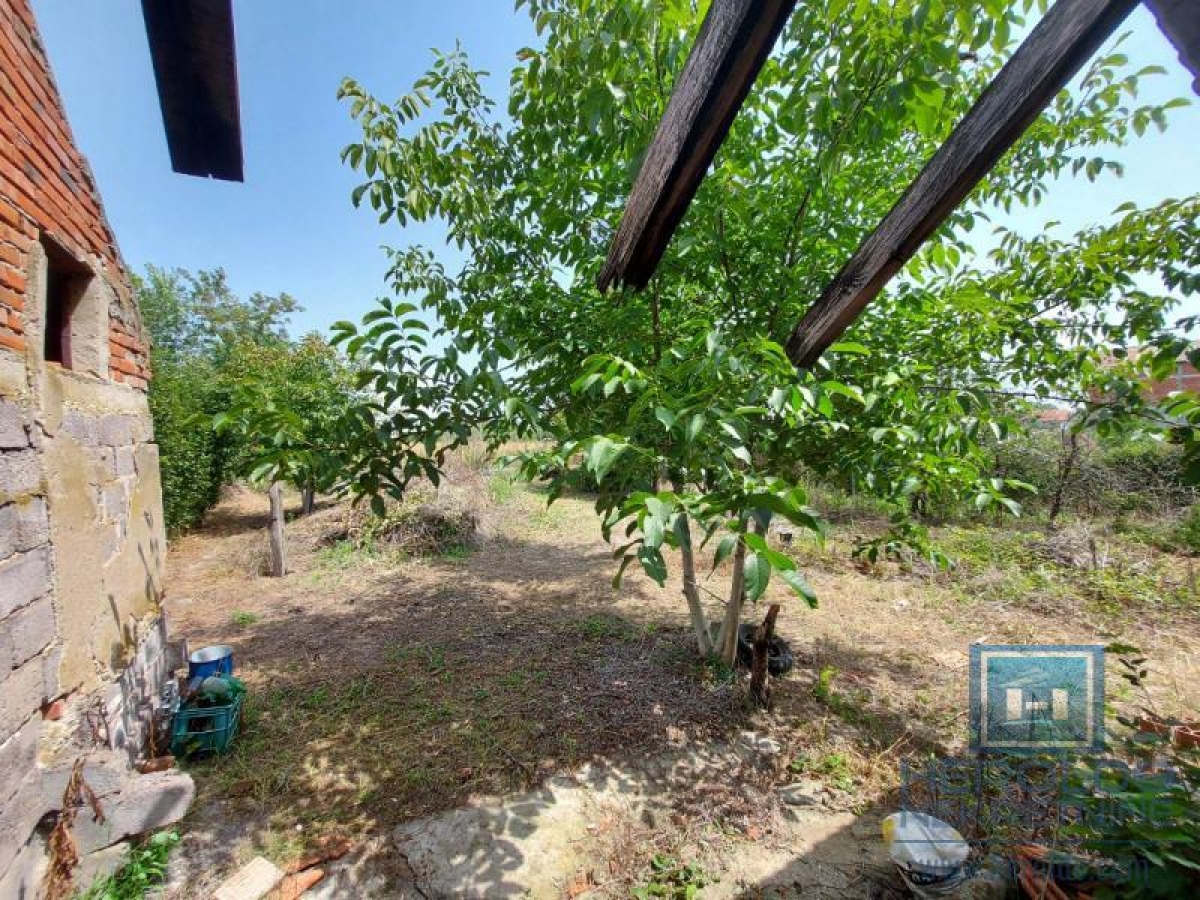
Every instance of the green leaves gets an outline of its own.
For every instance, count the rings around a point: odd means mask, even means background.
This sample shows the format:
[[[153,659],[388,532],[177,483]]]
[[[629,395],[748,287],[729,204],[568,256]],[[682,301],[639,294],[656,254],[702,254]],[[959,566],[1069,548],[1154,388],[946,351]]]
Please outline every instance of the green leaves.
[[[647,575],[653,579],[660,587],[664,585],[667,575],[667,571],[665,562],[660,551],[651,547],[643,546],[638,552],[637,557]]]
[[[665,535],[665,525],[664,520],[656,516],[649,516],[644,520],[642,530],[645,547],[651,549],[657,549],[662,545]]]
[[[779,572],[780,576],[796,594],[804,600],[810,608],[818,608],[818,598],[806,579],[800,572],[793,569],[784,569]]]
[[[796,568],[795,562],[791,557],[770,547],[762,535],[751,532],[744,535],[742,540],[754,551],[747,556],[746,580],[748,597],[752,600],[757,600],[764,592],[772,570],[778,573],[781,579],[812,608],[817,608],[817,599],[815,593],[805,578]],[[755,560],[753,570],[755,581],[754,588],[751,587],[751,559]]]
[[[1164,121],[1177,104],[1138,104],[1137,73],[1116,55],[1098,56],[1080,91],[1063,93],[906,271],[811,372],[795,372],[779,344],[1006,59],[1021,28],[1020,11],[997,0],[916,2],[898,10],[865,1],[799,5],[646,290],[605,297],[593,282],[672,83],[691,50],[706,4],[530,1],[522,3],[543,39],[519,51],[509,73],[507,115],[498,116],[480,73],[461,50],[435,54],[428,71],[394,102],[382,102],[350,80],[339,91],[362,134],[342,154],[360,180],[351,197],[386,221],[439,220],[457,254],[408,244],[415,232],[397,230],[387,275],[393,294],[421,308],[385,301],[360,325],[338,324],[334,338],[361,368],[358,380],[373,402],[352,434],[354,490],[365,494],[437,471],[438,452],[477,431],[493,444],[515,434],[541,442],[521,463],[526,476],[547,479],[552,500],[568,489],[592,494],[606,537],[625,532],[622,566],[635,557],[658,577],[681,510],[716,544],[714,562],[727,562],[751,519],[782,518],[820,538],[822,523],[795,481],[813,479],[905,509],[939,509],[983,497],[987,508],[1017,513],[1018,485],[993,486],[995,442],[1020,427],[1017,391],[1035,396],[1112,397],[1109,429],[1147,412],[1133,387],[1153,358],[1107,366],[1107,349],[1153,345],[1164,369],[1173,300],[1199,290],[1196,200],[1121,210],[1113,224],[1064,240],[1049,228],[1029,238],[1000,231],[986,257],[968,237],[996,205],[1034,205],[1060,176],[1105,177],[1116,169],[1109,149]],[[754,582],[793,572],[786,555],[766,545],[749,548]],[[869,551],[887,558],[922,537],[899,526]],[[780,577],[806,601],[812,593],[797,572]],[[1200,434],[1199,416],[1177,437]]]
[[[712,568],[714,572],[724,561],[728,559],[736,548],[740,537],[736,535],[727,535],[722,537],[715,551]]]
[[[587,468],[595,475],[597,482],[603,482],[608,473],[620,457],[628,448],[624,442],[605,436],[598,436],[587,442],[585,453],[585,460]]]
[[[761,597],[766,590],[771,575],[771,565],[765,558],[758,553],[748,553],[746,557],[744,571],[745,586],[748,599],[755,603]]]

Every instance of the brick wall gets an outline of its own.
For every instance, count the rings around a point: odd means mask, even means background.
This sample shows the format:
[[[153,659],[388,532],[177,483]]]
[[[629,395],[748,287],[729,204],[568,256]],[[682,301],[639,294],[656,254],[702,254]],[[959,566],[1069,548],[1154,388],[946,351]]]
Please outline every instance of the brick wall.
[[[1188,391],[1200,394],[1200,373],[1185,359],[1181,358],[1177,366],[1175,374],[1165,380],[1148,384],[1146,393],[1152,400],[1161,400],[1166,398],[1170,393],[1178,391]]]
[[[85,262],[113,289],[116,298],[109,318],[108,369],[111,379],[145,391],[149,377],[147,349],[131,294],[129,282],[113,233],[104,215],[90,166],[75,145],[27,0],[0,0],[0,351],[26,352],[30,250],[44,233],[81,261]]]

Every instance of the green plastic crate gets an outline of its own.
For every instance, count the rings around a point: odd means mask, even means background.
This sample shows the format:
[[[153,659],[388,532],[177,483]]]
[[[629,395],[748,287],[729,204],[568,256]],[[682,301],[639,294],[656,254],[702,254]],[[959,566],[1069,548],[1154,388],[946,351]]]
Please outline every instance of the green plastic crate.
[[[238,730],[242,700],[240,695],[229,704],[220,706],[181,708],[175,715],[172,736],[172,753],[178,757],[223,753],[230,747]]]

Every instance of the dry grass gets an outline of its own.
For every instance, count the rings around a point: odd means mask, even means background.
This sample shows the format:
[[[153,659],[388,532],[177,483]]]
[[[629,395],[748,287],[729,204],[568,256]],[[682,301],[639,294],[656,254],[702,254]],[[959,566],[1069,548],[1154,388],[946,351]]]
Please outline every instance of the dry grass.
[[[199,823],[208,814],[256,825],[250,848],[286,862],[329,834],[366,837],[407,819],[456,806],[469,797],[521,789],[594,758],[651,758],[672,748],[713,746],[747,726],[772,735],[783,749],[770,779],[817,778],[828,784],[833,805],[857,810],[889,794],[900,757],[955,750],[966,741],[967,647],[972,641],[1089,643],[1131,638],[1149,653],[1155,671],[1150,684],[1167,711],[1193,715],[1200,709],[1195,603],[1146,599],[1146,583],[1180,578],[1187,561],[1160,553],[1139,569],[1141,549],[1108,537],[1106,566],[1078,568],[1075,547],[1041,546],[1039,533],[947,528],[939,532],[961,564],[949,574],[905,572],[886,566],[864,575],[847,558],[846,549],[870,523],[847,526],[823,549],[799,539],[793,551],[802,560],[823,603],[815,612],[796,605],[773,583],[768,597],[786,603],[779,627],[798,656],[794,674],[774,684],[774,713],[749,715],[729,679],[697,662],[690,649],[676,565],[664,590],[632,572],[619,593],[611,589],[612,562],[587,498],[565,498],[547,509],[544,495],[467,454],[454,463],[451,482],[418,501],[470,509],[486,539],[475,549],[421,556],[397,552],[385,542],[354,540],[344,507],[328,506],[288,526],[293,573],[282,580],[253,576],[245,560],[265,521],[266,499],[246,492],[231,494],[202,531],[172,546],[170,597],[174,626],[193,643],[230,642],[250,690],[244,730],[229,757],[191,765],[200,786]],[[732,810],[711,798],[688,805],[689,816],[642,844],[669,854],[700,841],[693,829],[713,810]],[[612,858],[629,884],[646,858],[626,847],[641,832],[625,826],[612,828]],[[1127,710],[1134,700],[1110,682],[1110,698]],[[707,586],[723,594],[726,574],[719,571]]]

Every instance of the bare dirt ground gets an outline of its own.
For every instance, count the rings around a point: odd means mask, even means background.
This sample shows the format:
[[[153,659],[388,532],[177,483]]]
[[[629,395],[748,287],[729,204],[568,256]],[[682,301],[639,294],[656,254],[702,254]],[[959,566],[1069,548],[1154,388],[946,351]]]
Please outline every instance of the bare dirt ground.
[[[228,642],[250,691],[244,730],[229,756],[189,765],[200,787],[173,870],[174,895],[203,897],[238,862],[260,852],[284,865],[330,837],[349,837],[359,848],[350,865],[325,881],[325,896],[622,896],[652,878],[651,861],[694,862],[706,873],[705,896],[893,896],[900,886],[879,854],[878,819],[893,807],[899,759],[959,749],[966,741],[969,644],[1136,642],[1152,660],[1152,688],[1163,712],[1194,716],[1200,707],[1195,606],[1154,605],[1128,611],[1068,593],[1053,603],[992,588],[1006,573],[978,567],[953,578],[886,570],[864,574],[835,551],[797,548],[823,604],[813,612],[771,589],[785,605],[778,628],[797,654],[796,671],[775,683],[771,713],[748,713],[738,683],[698,663],[689,644],[676,560],[665,589],[631,570],[619,591],[609,584],[615,568],[587,498],[565,498],[547,509],[538,491],[481,477],[463,486],[487,507],[479,546],[412,559],[338,542],[346,508],[332,504],[289,524],[291,574],[278,580],[257,575],[265,544],[266,498],[250,491],[233,491],[198,532],[172,543],[167,602],[173,628],[195,647]],[[404,850],[413,833],[443,834],[444,841]],[[1111,677],[1108,692],[1119,708],[1134,701]],[[727,578],[719,571],[706,586],[722,595]]]

